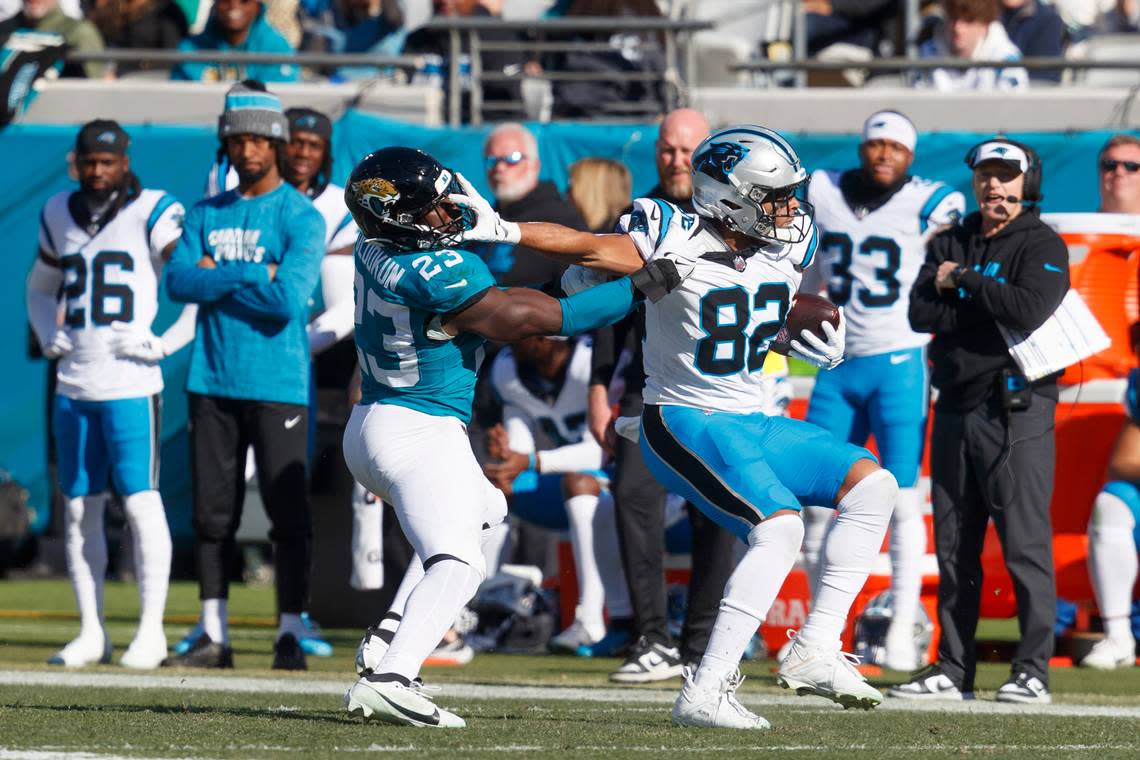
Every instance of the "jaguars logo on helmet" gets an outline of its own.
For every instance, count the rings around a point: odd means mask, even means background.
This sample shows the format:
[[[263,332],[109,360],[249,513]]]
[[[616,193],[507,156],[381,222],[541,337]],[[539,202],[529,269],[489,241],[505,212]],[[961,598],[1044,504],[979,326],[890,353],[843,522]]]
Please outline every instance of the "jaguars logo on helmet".
[[[351,190],[357,203],[370,211],[381,219],[389,219],[389,211],[395,202],[399,200],[400,194],[395,185],[386,179],[375,177],[370,177],[351,184]]]
[[[749,151],[747,147],[735,142],[711,142],[693,161],[694,169],[711,177],[717,181],[727,183],[728,177],[739,161],[748,155]]]
[[[886,639],[894,614],[894,602],[891,590],[886,590],[874,597],[867,605],[861,615],[857,618],[854,629],[854,654],[861,658],[864,662],[881,666],[886,665]],[[916,669],[924,666],[928,661],[927,653],[933,637],[933,625],[924,607],[920,603],[912,633],[916,658],[914,664],[908,664],[909,669]]]

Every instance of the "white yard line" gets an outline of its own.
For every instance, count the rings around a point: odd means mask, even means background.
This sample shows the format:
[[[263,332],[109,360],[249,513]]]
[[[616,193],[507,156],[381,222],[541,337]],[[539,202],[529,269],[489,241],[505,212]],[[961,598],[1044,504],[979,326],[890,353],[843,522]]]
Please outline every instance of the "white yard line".
[[[341,696],[352,683],[352,679],[325,680],[202,675],[194,674],[124,674],[54,671],[0,670],[0,685],[55,686],[74,688],[166,689],[189,691],[307,695],[321,694]],[[521,686],[444,683],[442,687],[441,699],[505,699],[670,704],[676,699],[677,690]],[[1024,705],[1004,704],[983,700],[960,702],[922,702],[888,699],[877,709],[886,711],[962,713],[996,715],[1046,715],[1062,717],[1100,717],[1140,719],[1140,706],[1110,706],[1065,704],[1045,705]],[[838,706],[816,697],[743,693],[740,700],[749,705],[831,709],[839,710]]]

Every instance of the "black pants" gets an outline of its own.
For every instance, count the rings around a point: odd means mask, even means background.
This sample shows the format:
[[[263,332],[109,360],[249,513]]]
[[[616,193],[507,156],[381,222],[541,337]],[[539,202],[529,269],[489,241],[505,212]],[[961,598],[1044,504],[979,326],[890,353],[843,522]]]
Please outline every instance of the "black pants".
[[[981,556],[988,519],[993,518],[1016,595],[1021,638],[1012,663],[1013,673],[1026,672],[1048,684],[1048,663],[1054,648],[1055,587],[1050,512],[1054,465],[1054,401],[1035,394],[1030,410],[1008,413],[989,403],[965,413],[936,411],[931,441],[932,496],[936,549],[940,574],[938,608],[941,631],[938,660],[943,671],[961,690],[973,691],[976,668],[975,636],[979,615],[982,578]]]
[[[253,446],[261,497],[272,526],[269,536],[274,548],[278,613],[299,613],[307,608],[311,558],[311,520],[307,473],[308,410],[306,406],[189,394],[191,455],[194,495],[193,522],[197,537],[196,556],[201,599],[228,598],[228,571],[234,559],[236,533],[240,524],[245,490],[245,465],[247,448]]]
[[[619,540],[635,618],[635,635],[646,637],[650,643],[673,644],[667,625],[666,592],[663,562],[665,550],[664,535],[665,489],[653,478],[645,464],[639,445],[618,436],[614,493]],[[706,648],[728,578],[734,568],[735,537],[691,506],[688,510],[693,532],[692,567],[688,602],[680,647],[682,658],[687,661],[698,660]]]

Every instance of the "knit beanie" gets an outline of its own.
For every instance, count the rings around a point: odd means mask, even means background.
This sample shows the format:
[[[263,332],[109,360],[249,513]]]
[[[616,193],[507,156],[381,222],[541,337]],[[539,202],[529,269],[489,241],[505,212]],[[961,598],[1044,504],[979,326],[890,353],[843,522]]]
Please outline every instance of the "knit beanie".
[[[289,126],[282,110],[280,99],[275,95],[240,82],[229,89],[225,97],[225,110],[219,118],[218,135],[221,140],[233,135],[246,134],[261,136],[276,140],[287,141],[289,133]]]

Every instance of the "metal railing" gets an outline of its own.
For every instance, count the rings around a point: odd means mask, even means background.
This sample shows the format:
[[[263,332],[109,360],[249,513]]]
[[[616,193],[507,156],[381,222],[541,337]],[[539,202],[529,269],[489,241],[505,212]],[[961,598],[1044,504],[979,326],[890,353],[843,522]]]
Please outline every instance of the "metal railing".
[[[945,69],[959,71],[973,69],[1002,69],[1021,68],[1028,71],[1101,70],[1125,70],[1140,71],[1140,58],[1125,60],[1093,60],[1069,59],[1062,57],[1030,57],[1017,60],[981,61],[939,57],[935,58],[896,58],[842,61],[810,59],[786,61],[754,61],[731,65],[730,70],[742,72],[807,71],[839,71],[855,69],[871,72],[917,72]]]

